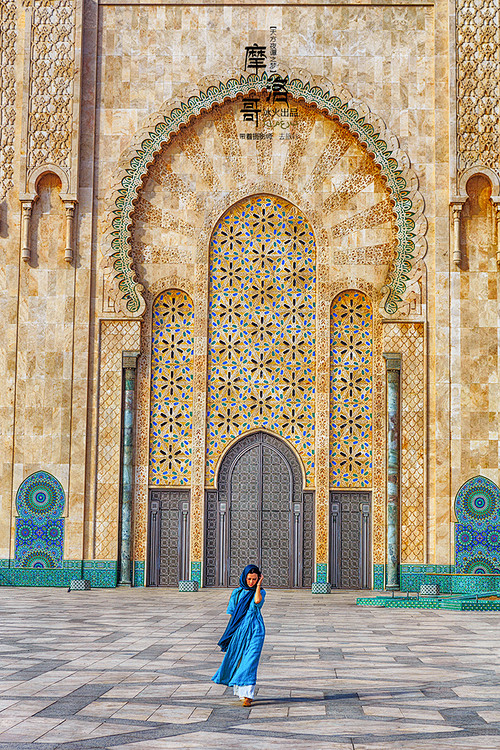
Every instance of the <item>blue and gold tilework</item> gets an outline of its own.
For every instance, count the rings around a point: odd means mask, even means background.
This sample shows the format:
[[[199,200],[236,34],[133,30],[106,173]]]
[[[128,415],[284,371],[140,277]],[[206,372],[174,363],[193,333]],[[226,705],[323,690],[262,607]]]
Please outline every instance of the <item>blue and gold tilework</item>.
[[[500,572],[500,490],[494,482],[485,477],[477,476],[465,483],[458,492],[455,501],[455,512],[457,519],[455,526],[455,540],[456,572],[466,574],[490,574]]]
[[[207,443],[207,482],[213,485],[217,462],[225,448],[237,437],[255,428],[264,428],[288,440],[302,457],[308,483],[314,480],[315,351],[315,241],[312,229],[301,213],[290,203],[277,197],[262,195],[240,201],[219,220],[212,235],[210,252],[209,344]]]
[[[331,313],[330,428],[330,484],[332,488],[355,488],[370,487],[372,482],[372,385],[373,313],[370,301],[362,292],[350,290],[338,295],[332,304]]]
[[[16,520],[15,553],[15,567],[33,569],[62,568],[64,533],[64,519],[60,518],[64,510],[65,497],[63,488],[59,481],[48,472],[38,471],[26,478],[19,487],[16,498],[16,505],[18,516]]]
[[[194,310],[192,301],[188,295],[178,290],[169,290],[160,294],[153,303],[152,320],[151,398],[150,445],[150,484],[165,486],[184,486],[189,484],[191,479],[191,457],[193,394],[194,324]]]

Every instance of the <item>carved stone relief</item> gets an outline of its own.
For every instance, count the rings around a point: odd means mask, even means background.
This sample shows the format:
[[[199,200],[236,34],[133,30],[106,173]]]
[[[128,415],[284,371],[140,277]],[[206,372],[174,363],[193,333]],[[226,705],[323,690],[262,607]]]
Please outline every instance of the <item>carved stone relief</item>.
[[[75,72],[75,0],[55,0],[50,4],[40,0],[34,0],[32,9],[31,62],[29,103],[27,173],[45,164],[52,164],[58,166],[68,174],[70,170],[72,142],[73,108],[73,95]]]
[[[481,165],[498,169],[500,154],[500,133],[498,128],[500,60],[498,48],[498,41],[500,29],[500,8],[497,0],[457,0],[456,13],[457,96],[457,136],[458,168],[459,176],[464,170],[477,165]]]
[[[324,218],[340,257],[361,253],[367,265],[380,256],[387,260],[386,281],[387,293],[383,299],[384,316],[399,314],[408,287],[414,280],[414,269],[426,251],[423,203],[408,159],[380,119],[372,115],[363,103],[354,101],[348,92],[322,80],[316,86],[293,77],[289,85],[290,101],[296,102],[297,121],[291,124],[288,140],[281,140],[272,121],[264,117],[254,133],[243,132],[237,106],[223,103],[254,90],[265,104],[267,79],[264,73],[258,80],[231,80],[191,97],[179,107],[168,103],[134,139],[134,146],[123,156],[117,182],[108,200],[109,211],[105,226],[108,263],[114,277],[117,302],[125,314],[140,315],[144,309],[141,284],[136,280],[130,252],[130,219],[136,212],[139,224],[143,215],[155,223],[173,249],[173,258],[189,261],[197,228],[218,199],[228,191],[242,188],[239,176],[243,167],[249,185],[268,176],[292,189],[312,190],[318,198],[323,191],[328,198],[314,207]],[[174,139],[178,150],[175,160],[155,172],[150,167],[155,158],[189,121],[210,110],[209,118],[216,121],[217,139],[210,130],[210,148],[205,148],[201,128],[188,127]],[[168,184],[176,202],[158,209],[153,198],[143,195],[142,183],[149,171],[149,178]],[[333,182],[332,170],[342,159],[344,152],[362,142],[356,169],[338,182]],[[145,263],[163,255],[145,233],[133,235],[134,251]],[[304,168],[311,137],[313,120],[318,144],[318,124],[322,127],[324,139],[317,163],[312,172]],[[343,212],[343,204],[363,193],[365,198],[354,215]],[[188,219],[178,211],[189,207]],[[369,241],[365,244],[362,239],[367,232]]]
[[[8,192],[13,186],[13,165],[15,121],[15,82],[16,30],[16,0],[4,0],[0,7],[0,78],[1,82],[0,89],[0,201],[4,200]]]

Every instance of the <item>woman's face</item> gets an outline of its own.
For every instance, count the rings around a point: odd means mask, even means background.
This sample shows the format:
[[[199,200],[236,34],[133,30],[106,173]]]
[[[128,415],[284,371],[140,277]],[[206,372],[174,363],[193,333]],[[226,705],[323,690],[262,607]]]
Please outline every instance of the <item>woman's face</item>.
[[[257,584],[258,580],[258,575],[255,573],[249,573],[246,578],[246,582],[249,587],[253,587]]]

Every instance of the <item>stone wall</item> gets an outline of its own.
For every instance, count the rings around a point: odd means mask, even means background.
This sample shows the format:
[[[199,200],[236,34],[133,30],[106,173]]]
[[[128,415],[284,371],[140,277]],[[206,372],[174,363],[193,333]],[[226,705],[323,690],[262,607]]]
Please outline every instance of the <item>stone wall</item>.
[[[121,352],[138,349],[135,553],[138,580],[143,576],[146,536],[151,307],[155,295],[168,288],[183,289],[194,301],[193,501],[201,515],[205,476],[204,370],[207,360],[208,247],[215,219],[241,198],[258,193],[274,193],[298,206],[315,227],[318,248],[317,361],[328,358],[331,301],[343,289],[356,288],[369,296],[375,308],[379,351],[403,351],[404,429],[402,460],[404,563],[453,565],[453,498],[462,483],[479,473],[498,483],[498,362],[496,172],[495,56],[471,57],[468,44],[485,49],[486,30],[498,28],[498,10],[492,0],[476,5],[460,0],[451,15],[448,3],[330,4],[254,4],[194,6],[136,0],[5,0],[0,10],[0,286],[0,360],[5,383],[0,393],[2,468],[0,483],[0,559],[14,561],[15,497],[21,482],[35,471],[51,472],[66,494],[64,563],[86,560],[97,581],[113,584],[117,561],[121,422]],[[269,100],[262,74],[272,67],[295,86],[290,100],[298,113],[295,122],[253,124],[243,117],[243,98],[255,98],[261,111]],[[377,566],[384,561],[383,372],[379,372],[374,400]],[[329,379],[324,366],[317,371],[316,452],[328,455]],[[454,195],[462,200],[460,227],[462,262],[454,265],[449,204]],[[325,458],[307,480],[325,510],[329,472]],[[256,44],[266,48],[266,69],[245,69],[246,48]],[[471,120],[469,80],[474,80],[483,106]],[[324,565],[326,528],[318,561]],[[193,526],[201,549],[200,518]],[[251,87],[247,78],[253,71],[260,75]],[[129,291],[138,303],[127,308]],[[277,44],[271,61],[271,36]]]

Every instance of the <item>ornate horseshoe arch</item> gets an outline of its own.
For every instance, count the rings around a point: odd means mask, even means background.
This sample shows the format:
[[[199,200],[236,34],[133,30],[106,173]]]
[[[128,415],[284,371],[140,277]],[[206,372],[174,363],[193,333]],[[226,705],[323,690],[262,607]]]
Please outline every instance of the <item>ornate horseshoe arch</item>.
[[[290,95],[296,101],[313,107],[348,130],[374,160],[387,187],[395,219],[396,255],[392,260],[382,293],[383,297],[381,310],[385,317],[402,315],[407,295],[413,291],[422,273],[422,261],[426,251],[426,222],[423,212],[423,199],[418,190],[418,180],[411,168],[408,157],[399,147],[396,137],[390,133],[381,119],[371,113],[366,104],[353,99],[349,93],[326,79],[309,77],[303,71],[290,75],[288,89]],[[252,94],[259,94],[267,90],[268,80],[267,73],[260,76],[253,75],[218,82],[190,97],[180,104],[171,102],[166,104],[152,117],[147,126],[137,133],[132,146],[122,157],[115,184],[108,201],[105,228],[107,264],[115,286],[115,303],[129,317],[140,317],[145,309],[143,287],[137,278],[130,252],[132,218],[142,185],[156,156],[182,128],[201,115],[210,112],[213,108]]]

